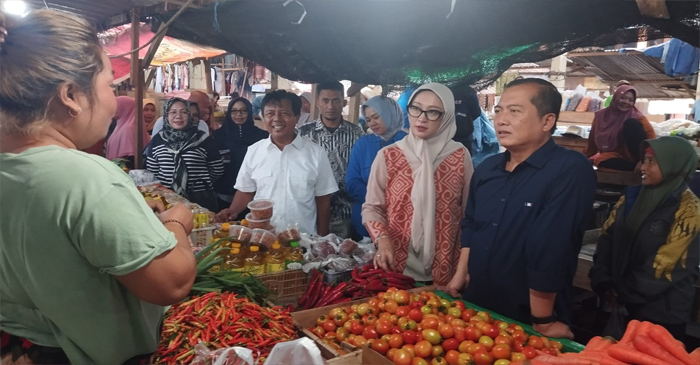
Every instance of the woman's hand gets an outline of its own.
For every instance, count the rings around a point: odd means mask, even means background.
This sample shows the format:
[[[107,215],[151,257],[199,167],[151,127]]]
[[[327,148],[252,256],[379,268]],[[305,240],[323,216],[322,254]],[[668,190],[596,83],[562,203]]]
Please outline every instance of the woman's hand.
[[[378,239],[378,250],[374,258],[374,266],[381,268],[387,271],[395,271],[395,266],[394,249],[393,244],[391,240],[388,236],[383,236]]]
[[[192,212],[184,205],[180,203],[176,203],[171,209],[166,210],[159,215],[160,220],[163,222],[168,221],[166,220],[176,221],[182,224],[185,230],[185,234],[190,234],[194,227],[194,220]]]
[[[470,281],[470,277],[468,273],[463,273],[457,272],[452,279],[447,285],[444,291],[448,293],[453,297],[458,298],[462,298],[462,293],[461,295],[462,290],[468,287]]]
[[[166,211],[165,205],[159,200],[150,200],[146,202],[150,209],[152,209],[154,213],[160,214]]]

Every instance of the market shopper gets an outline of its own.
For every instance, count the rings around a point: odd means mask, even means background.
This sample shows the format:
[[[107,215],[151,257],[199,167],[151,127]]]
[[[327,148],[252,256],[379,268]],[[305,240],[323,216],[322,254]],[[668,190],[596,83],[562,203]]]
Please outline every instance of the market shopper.
[[[0,11],[0,131],[0,199],[4,207],[0,212],[0,340],[0,361],[4,364],[136,364],[146,362],[159,345],[160,325],[166,306],[178,303],[189,294],[196,272],[196,263],[187,240],[193,224],[192,213],[180,204],[165,212],[161,204],[147,204],[129,177],[110,161],[78,151],[92,145],[106,135],[117,105],[112,89],[112,67],[94,31],[85,20],[63,12],[48,10],[35,10],[7,25]],[[151,208],[156,208],[160,215],[156,216]]]
[[[200,104],[202,101],[202,94],[206,98],[206,94],[199,92],[192,92],[188,98],[190,105],[191,116],[199,123],[197,125],[199,130],[203,131],[206,135],[210,135],[209,123],[208,120],[209,116],[207,114],[207,119],[205,120],[204,110],[208,107],[209,103],[207,98],[205,104]],[[151,138],[155,137],[162,129],[164,124],[164,116],[162,116],[154,124],[151,134]]]
[[[224,164],[224,176],[213,185],[219,200],[219,208],[224,209],[230,206],[236,191],[234,187],[240,170],[249,147],[261,140],[268,138],[269,133],[255,126],[253,118],[252,105],[246,98],[238,98],[230,100],[222,127],[213,132],[212,137]],[[247,211],[242,211],[236,220],[244,218]]]
[[[195,119],[191,117],[189,104],[186,100],[178,98],[172,98],[165,103],[163,112],[165,122],[162,129],[151,141],[146,148],[145,155],[147,169],[155,174],[158,180],[164,185],[183,197],[208,209],[213,212],[219,212],[217,197],[213,185],[224,173],[224,165],[214,141],[198,128]]]
[[[642,185],[628,188],[620,199],[602,228],[590,274],[592,288],[612,307],[621,306],[627,310],[630,319],[653,322],[666,328],[677,339],[682,341],[685,337],[685,327],[691,320],[695,295],[694,285],[700,275],[698,267],[700,263],[700,200],[687,188],[687,183],[694,173],[697,165],[697,155],[690,142],[678,137],[662,137],[658,139],[645,141],[641,147],[644,157],[642,167]]]
[[[311,108],[311,93],[307,92],[303,92],[303,93],[299,95],[300,99],[302,103],[301,114],[298,124],[297,128],[301,127],[308,124],[310,118]]]
[[[648,120],[635,106],[636,96],[636,91],[632,86],[622,85],[615,92],[610,107],[595,112],[587,147],[584,153],[588,158],[597,154],[594,163],[598,167],[621,171],[634,171],[641,159],[639,147],[644,140],[656,138],[655,132]]]
[[[267,94],[262,101],[262,112],[266,128],[270,133],[270,137],[254,144],[248,148],[235,184],[236,194],[229,208],[221,211],[217,216],[218,221],[227,221],[240,215],[253,199],[268,199],[274,202],[272,222],[276,227],[282,228],[296,223],[302,231],[323,236],[329,234],[331,194],[338,190],[328,158],[322,148],[297,134],[296,127],[301,111],[301,102],[295,94],[283,90],[279,90]]]
[[[487,159],[478,166],[472,180],[466,212],[462,227],[462,248],[456,274],[446,289],[456,297],[466,285],[464,299],[516,320],[533,324],[535,330],[549,337],[573,337],[568,327],[572,316],[571,300],[572,282],[583,237],[592,208],[596,185],[596,178],[590,163],[579,153],[556,145],[550,136],[555,130],[562,99],[555,86],[545,80],[530,78],[511,82],[505,89],[495,110],[495,127],[500,144],[508,150]]]
[[[148,101],[143,107],[143,111],[144,127],[150,136],[152,132],[154,126],[157,119],[156,116],[156,107],[154,103]]]
[[[331,198],[331,226],[330,231],[340,237],[345,238],[350,237],[352,224],[351,218],[352,214],[352,200],[345,188],[346,173],[351,150],[356,141],[364,134],[361,128],[343,119],[342,112],[344,105],[344,86],[339,82],[333,81],[318,84],[316,98],[320,115],[318,119],[299,128],[299,135],[321,146],[326,152],[330,161],[333,173],[339,189]]]
[[[369,237],[369,233],[362,223],[362,206],[365,201],[370,173],[373,161],[381,149],[403,139],[407,134],[403,130],[403,114],[399,105],[392,98],[377,96],[368,100],[361,108],[362,115],[368,122],[369,127],[373,133],[360,137],[352,148],[346,176],[346,189],[352,200],[352,227],[355,238]]]
[[[106,159],[111,160],[121,158],[130,160],[133,165],[134,157],[136,152],[135,139],[137,125],[136,120],[136,103],[134,99],[127,96],[119,96],[117,99],[117,107],[115,115],[116,121],[116,125],[114,130],[107,141],[106,148]],[[145,144],[150,141],[150,137],[144,128],[142,137]]]
[[[464,146],[452,140],[456,130],[453,94],[445,85],[432,83],[420,86],[409,99],[407,109],[411,126],[409,135],[392,145],[380,150],[372,166],[367,187],[367,195],[362,211],[362,220],[378,248],[375,258],[375,266],[400,272],[422,282],[431,282],[444,287],[453,277],[459,253],[459,229],[467,199],[473,169],[470,154]]]

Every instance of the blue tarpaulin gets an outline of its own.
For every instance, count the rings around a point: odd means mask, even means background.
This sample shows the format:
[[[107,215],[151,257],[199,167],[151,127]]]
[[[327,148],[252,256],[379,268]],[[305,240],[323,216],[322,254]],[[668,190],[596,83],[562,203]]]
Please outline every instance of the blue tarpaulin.
[[[672,39],[672,40],[657,46],[651,47],[644,50],[644,54],[651,57],[659,58],[665,67],[665,72],[668,76],[675,77],[681,75],[690,75],[698,71],[700,63],[700,49],[678,39]]]

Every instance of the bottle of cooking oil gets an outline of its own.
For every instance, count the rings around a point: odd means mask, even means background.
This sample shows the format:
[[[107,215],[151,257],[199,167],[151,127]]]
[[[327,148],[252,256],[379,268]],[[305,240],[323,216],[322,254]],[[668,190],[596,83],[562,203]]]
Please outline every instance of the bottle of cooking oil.
[[[234,247],[230,251],[225,260],[223,264],[224,270],[231,271],[245,271],[246,261],[245,256],[241,253],[241,249]]]
[[[285,254],[280,245],[279,242],[275,242],[272,247],[267,253],[265,260],[266,266],[266,273],[276,272],[283,271],[286,265],[286,259]]]
[[[250,252],[245,259],[245,267],[246,271],[253,275],[257,275],[265,273],[265,257],[264,253],[260,252],[260,247],[255,245],[249,248]]]
[[[290,241],[290,247],[287,252],[285,258],[285,269],[301,269],[301,264],[303,264],[303,252],[299,245],[298,241]],[[289,266],[292,265],[292,267]]]
[[[212,237],[214,241],[218,240],[219,239],[229,237],[230,224],[228,223],[224,223],[221,225],[221,229],[216,229],[213,234]]]

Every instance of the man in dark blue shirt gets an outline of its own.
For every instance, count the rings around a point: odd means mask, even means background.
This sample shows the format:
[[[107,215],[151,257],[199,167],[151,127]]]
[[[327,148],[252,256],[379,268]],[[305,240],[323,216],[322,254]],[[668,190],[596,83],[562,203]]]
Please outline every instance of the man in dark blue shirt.
[[[574,337],[567,324],[571,318],[571,289],[583,236],[592,208],[597,180],[590,162],[581,153],[562,148],[553,142],[550,134],[555,130],[562,99],[556,88],[549,82],[538,79],[515,80],[508,85],[495,109],[495,127],[499,141],[508,151],[489,158],[479,165],[472,178],[462,233],[462,249],[456,275],[446,289],[456,296],[466,284],[465,299],[516,320],[533,324],[534,329],[544,335],[552,337]]]

